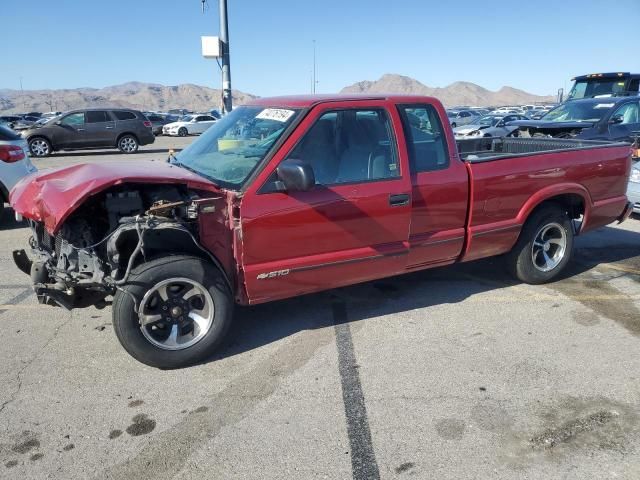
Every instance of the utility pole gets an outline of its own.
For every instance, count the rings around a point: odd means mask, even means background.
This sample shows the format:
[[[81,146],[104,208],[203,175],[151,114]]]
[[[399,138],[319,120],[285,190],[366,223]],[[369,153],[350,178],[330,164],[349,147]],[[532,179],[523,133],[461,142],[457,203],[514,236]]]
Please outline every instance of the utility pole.
[[[312,87],[312,93],[315,94],[316,92],[316,86],[317,82],[316,75],[316,42],[314,38],[313,43],[313,66]]]
[[[21,95],[23,106],[23,110],[26,114],[26,104],[25,100],[23,87],[22,76],[20,76],[20,83]]]
[[[220,40],[222,52],[222,60],[221,64],[222,74],[222,90],[224,113],[229,113],[232,109],[232,95],[231,82],[230,61],[229,44],[228,25],[227,4],[227,0],[219,0],[220,28]]]

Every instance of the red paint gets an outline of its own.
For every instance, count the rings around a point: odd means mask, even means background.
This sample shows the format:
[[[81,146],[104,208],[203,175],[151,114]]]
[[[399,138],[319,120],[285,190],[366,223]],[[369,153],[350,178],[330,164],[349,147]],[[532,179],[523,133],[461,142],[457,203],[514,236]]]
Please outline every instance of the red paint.
[[[112,186],[125,183],[181,183],[193,188],[219,192],[211,182],[184,169],[173,166],[165,162],[143,161],[127,161],[101,164],[82,164],[64,168],[43,171],[35,176],[25,178],[15,186],[10,195],[10,201],[15,211],[32,220],[44,222],[47,229],[51,234],[55,234],[65,220],[87,198]]]
[[[426,96],[361,96],[286,97],[254,100],[254,105],[307,108],[309,112],[242,193],[225,191],[214,216],[202,215],[199,220],[201,243],[218,258],[236,286],[236,302],[243,304],[253,304],[322,290],[429,267],[501,254],[511,249],[531,211],[542,202],[557,195],[572,194],[584,199],[585,210],[582,232],[613,222],[623,214],[626,203],[625,193],[630,165],[630,148],[623,146],[547,153],[472,164],[463,163],[458,156],[452,131],[445,127],[445,135],[450,154],[450,166],[443,170],[419,173],[411,172],[403,128],[397,108],[398,104],[434,105],[444,125],[448,125],[444,109],[438,101]],[[308,192],[260,193],[261,189],[302,136],[327,109],[354,108],[386,108],[397,144],[401,177],[363,183],[316,188]],[[196,189],[220,192],[212,183],[183,169],[159,162],[123,162],[119,163],[82,165],[41,174],[18,185],[10,195],[14,208],[25,217],[44,222],[51,233],[57,231],[68,215],[88,197],[119,183],[180,183]],[[411,194],[411,202],[405,206],[390,207],[389,194]]]

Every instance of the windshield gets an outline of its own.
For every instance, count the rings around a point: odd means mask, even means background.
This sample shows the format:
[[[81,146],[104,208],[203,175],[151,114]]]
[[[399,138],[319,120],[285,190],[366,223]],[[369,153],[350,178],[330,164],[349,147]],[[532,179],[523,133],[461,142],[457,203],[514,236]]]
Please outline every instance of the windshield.
[[[581,122],[596,122],[600,120],[610,108],[616,104],[603,102],[602,103],[590,102],[585,103],[579,102],[568,102],[553,109],[543,116],[541,120],[555,122],[568,122],[572,121]]]
[[[600,79],[593,79],[576,81],[568,96],[568,99],[575,99],[588,98],[600,96],[608,96],[625,93],[626,87],[626,79],[610,78],[611,79],[602,78]]]
[[[490,115],[486,115],[474,121],[474,123],[479,125],[486,126],[493,126],[497,124],[503,117],[501,116]]]
[[[447,116],[450,117],[455,117],[457,116],[459,112],[457,111],[447,111]]]
[[[234,188],[242,185],[256,166],[267,154],[285,130],[299,114],[299,110],[289,109],[240,106],[214,124],[194,142],[176,156],[176,163],[185,167],[223,186]]]
[[[181,117],[180,116],[179,121],[184,122],[189,122],[195,117],[192,115],[185,115]]]

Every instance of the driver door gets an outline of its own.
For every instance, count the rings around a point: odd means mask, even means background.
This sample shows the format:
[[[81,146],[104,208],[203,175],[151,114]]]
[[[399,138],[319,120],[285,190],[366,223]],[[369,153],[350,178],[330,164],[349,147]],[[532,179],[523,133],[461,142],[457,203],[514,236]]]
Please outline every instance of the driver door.
[[[86,136],[85,117],[85,112],[75,112],[67,115],[62,118],[57,126],[54,136],[54,143],[61,148],[78,148],[82,147]]]
[[[387,107],[384,101],[375,101],[362,108],[360,102],[337,102],[317,107],[298,127],[247,192],[242,204],[243,260],[245,283],[250,303],[257,303],[336,287],[396,274],[404,271],[407,262],[409,229],[411,214],[411,184],[407,159],[400,156],[396,138],[402,138],[402,126],[397,110]],[[316,184],[310,191],[282,192],[274,188],[276,166],[285,159],[299,159],[314,169]]]

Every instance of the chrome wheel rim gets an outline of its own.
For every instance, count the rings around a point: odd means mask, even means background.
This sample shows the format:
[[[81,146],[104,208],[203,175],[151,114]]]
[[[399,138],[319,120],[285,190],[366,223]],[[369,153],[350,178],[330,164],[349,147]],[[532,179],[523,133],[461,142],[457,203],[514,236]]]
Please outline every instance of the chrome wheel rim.
[[[189,348],[201,340],[209,331],[213,323],[215,309],[213,299],[208,290],[198,282],[185,278],[172,278],[158,283],[146,293],[140,305],[138,314],[141,331],[146,339],[155,346],[161,349],[174,351]]]
[[[536,269],[542,272],[548,272],[556,268],[562,261],[565,255],[567,246],[567,235],[563,226],[557,223],[550,223],[539,229],[534,238],[531,254],[533,264]]]
[[[46,141],[37,139],[31,142],[30,146],[32,153],[36,156],[46,156],[49,152],[49,146]]]
[[[178,132],[179,136],[186,136],[188,132],[185,128],[180,128]]]
[[[120,145],[121,149],[129,153],[135,151],[136,147],[136,143],[134,139],[130,137],[126,137],[122,139],[121,138]]]

